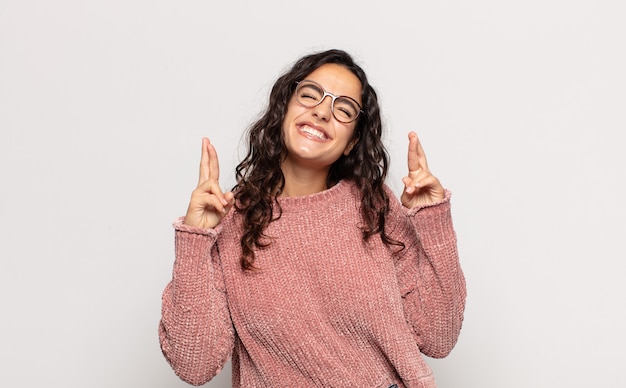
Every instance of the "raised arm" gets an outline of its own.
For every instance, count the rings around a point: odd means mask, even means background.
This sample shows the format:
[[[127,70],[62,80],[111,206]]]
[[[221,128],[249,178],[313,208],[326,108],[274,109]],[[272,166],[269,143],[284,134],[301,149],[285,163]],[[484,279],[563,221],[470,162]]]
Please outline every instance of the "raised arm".
[[[217,243],[221,220],[232,206],[232,193],[223,194],[217,182],[220,175],[216,151],[207,139],[203,139],[203,144],[198,187],[194,190],[186,216],[175,222],[175,259],[172,279],[165,289],[162,296],[162,316],[159,327],[160,344],[165,357],[180,378],[194,385],[202,385],[214,377],[221,369],[232,353],[234,341],[234,332],[228,308]]]
[[[430,172],[424,151],[415,132],[410,132],[409,137],[408,162],[409,175],[403,179],[405,187],[400,200],[405,208],[403,212],[408,218],[401,240],[409,244],[401,254],[397,264],[398,276],[402,292],[405,314],[422,352],[431,357],[439,358],[447,356],[457,342],[462,325],[466,296],[465,279],[459,262],[456,236],[452,223],[450,203],[450,193],[444,189],[438,179]]]

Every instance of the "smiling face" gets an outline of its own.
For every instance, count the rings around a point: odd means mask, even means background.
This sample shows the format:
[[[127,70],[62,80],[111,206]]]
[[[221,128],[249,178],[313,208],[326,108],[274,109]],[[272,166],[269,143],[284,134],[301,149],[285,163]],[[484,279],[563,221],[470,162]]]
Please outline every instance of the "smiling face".
[[[333,116],[331,105],[332,98],[328,96],[318,105],[314,107],[306,107],[297,102],[294,94],[289,102],[282,128],[287,155],[282,165],[283,169],[287,168],[298,167],[328,171],[333,163],[343,154],[349,154],[357,139],[353,136],[357,121],[349,123],[342,123]],[[362,87],[358,78],[349,69],[337,64],[324,64],[304,78],[314,81],[329,93],[350,97],[362,106],[361,96]]]

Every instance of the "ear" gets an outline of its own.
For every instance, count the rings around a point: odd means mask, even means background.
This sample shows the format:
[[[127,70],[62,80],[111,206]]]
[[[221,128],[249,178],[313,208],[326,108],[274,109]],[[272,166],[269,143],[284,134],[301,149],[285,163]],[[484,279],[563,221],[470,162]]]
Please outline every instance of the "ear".
[[[356,144],[358,143],[359,139],[360,138],[355,138],[349,142],[344,150],[343,154],[346,156],[348,156]]]

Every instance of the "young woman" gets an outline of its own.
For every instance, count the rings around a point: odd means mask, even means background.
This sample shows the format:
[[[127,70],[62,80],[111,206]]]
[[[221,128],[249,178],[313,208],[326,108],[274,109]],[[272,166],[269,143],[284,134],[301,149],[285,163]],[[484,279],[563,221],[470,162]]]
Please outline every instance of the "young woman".
[[[330,50],[302,57],[274,84],[266,114],[248,130],[248,153],[236,170],[237,184],[230,193],[220,190],[217,152],[207,138],[203,139],[199,182],[192,194],[186,215],[175,222],[176,250],[173,277],[163,293],[162,317],[159,331],[162,351],[176,373],[185,381],[199,386],[214,377],[231,356],[233,387],[435,387],[434,376],[422,356],[445,357],[453,348],[461,330],[466,292],[450,212],[450,194],[431,173],[416,133],[409,133],[408,174],[402,179],[405,186],[399,201],[385,184],[389,158],[381,141],[382,129],[377,97],[363,70],[342,50]]]

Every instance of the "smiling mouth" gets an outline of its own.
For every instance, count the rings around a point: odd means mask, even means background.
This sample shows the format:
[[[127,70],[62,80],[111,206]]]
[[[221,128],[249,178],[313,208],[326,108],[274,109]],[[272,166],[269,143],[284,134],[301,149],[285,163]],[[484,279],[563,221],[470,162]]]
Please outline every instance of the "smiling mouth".
[[[326,140],[328,139],[327,135],[323,132],[310,127],[305,125],[300,128],[301,132],[305,133],[315,138],[322,140]]]

